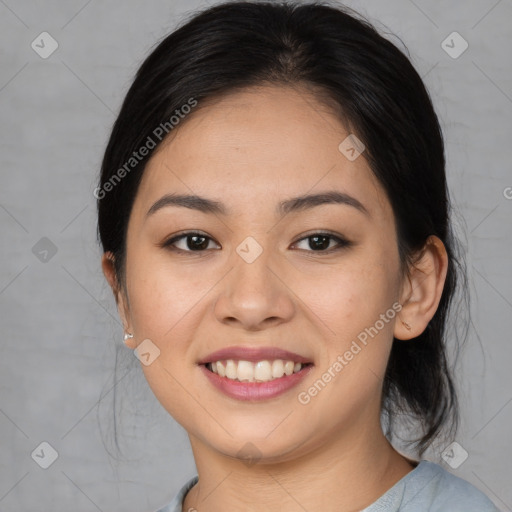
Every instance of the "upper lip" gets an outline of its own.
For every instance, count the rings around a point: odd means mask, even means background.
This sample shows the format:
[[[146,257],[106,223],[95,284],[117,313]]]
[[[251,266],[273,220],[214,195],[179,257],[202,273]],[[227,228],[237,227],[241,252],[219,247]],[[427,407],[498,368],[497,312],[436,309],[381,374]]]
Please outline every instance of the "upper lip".
[[[279,359],[287,361],[292,361],[305,364],[312,361],[300,355],[286,350],[275,347],[255,347],[233,346],[221,349],[211,353],[198,362],[199,365],[218,361],[229,360],[243,360],[252,362],[256,362],[266,360],[274,360]]]

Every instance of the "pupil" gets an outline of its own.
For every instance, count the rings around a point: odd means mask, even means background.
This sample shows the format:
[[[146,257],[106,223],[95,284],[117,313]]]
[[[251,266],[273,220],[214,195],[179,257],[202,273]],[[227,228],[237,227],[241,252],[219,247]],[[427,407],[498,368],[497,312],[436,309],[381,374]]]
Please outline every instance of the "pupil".
[[[313,236],[309,237],[309,244],[311,249],[315,250],[324,249],[328,248],[330,239],[330,237],[325,235],[321,235],[319,236]]]
[[[187,245],[190,250],[206,249],[207,245],[208,247],[208,242],[207,237],[201,236],[191,236],[187,237]],[[193,240],[192,244],[191,240]]]

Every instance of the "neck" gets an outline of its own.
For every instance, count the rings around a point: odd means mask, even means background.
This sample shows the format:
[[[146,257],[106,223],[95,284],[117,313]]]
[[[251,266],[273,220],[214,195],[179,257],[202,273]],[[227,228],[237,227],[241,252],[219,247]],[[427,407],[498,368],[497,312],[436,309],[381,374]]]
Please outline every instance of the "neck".
[[[332,442],[312,447],[285,461],[271,462],[264,458],[251,464],[221,454],[192,436],[190,440],[200,480],[185,497],[183,510],[196,509],[200,511],[216,512],[232,510],[280,512],[291,510],[353,511],[362,509],[370,505],[415,467],[393,448],[383,434],[379,423],[377,432],[360,431],[349,436],[336,436]]]

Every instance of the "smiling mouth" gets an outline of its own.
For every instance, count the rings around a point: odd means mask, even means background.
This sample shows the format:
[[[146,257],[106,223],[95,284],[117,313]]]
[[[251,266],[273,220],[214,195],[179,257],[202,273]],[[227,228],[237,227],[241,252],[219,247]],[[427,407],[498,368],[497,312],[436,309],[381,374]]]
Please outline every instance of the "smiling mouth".
[[[263,360],[254,362],[243,360],[237,360],[229,359],[227,360],[221,360],[204,364],[205,368],[211,372],[231,380],[241,382],[267,382],[279,379],[297,373],[313,364],[311,363],[302,363],[291,360],[276,359],[272,360]]]

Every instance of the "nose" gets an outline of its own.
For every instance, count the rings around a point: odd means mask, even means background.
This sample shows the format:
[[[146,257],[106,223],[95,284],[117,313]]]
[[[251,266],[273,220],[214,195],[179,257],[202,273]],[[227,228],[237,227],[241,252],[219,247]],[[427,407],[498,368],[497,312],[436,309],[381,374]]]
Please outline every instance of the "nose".
[[[234,267],[222,282],[222,286],[216,301],[214,310],[215,316],[220,323],[236,326],[248,331],[258,331],[290,321],[294,316],[296,308],[293,299],[293,293],[286,283],[276,266],[271,264],[267,255],[269,251],[264,251],[256,260],[249,263],[235,253],[232,260]]]

